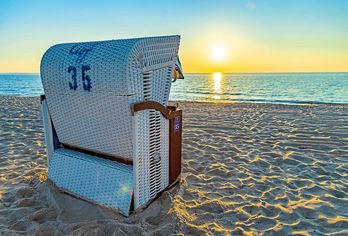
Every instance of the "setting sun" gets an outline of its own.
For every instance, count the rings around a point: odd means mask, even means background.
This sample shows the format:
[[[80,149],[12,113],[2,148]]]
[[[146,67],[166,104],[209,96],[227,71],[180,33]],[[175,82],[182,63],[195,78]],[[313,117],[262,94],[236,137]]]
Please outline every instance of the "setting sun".
[[[212,51],[212,57],[214,61],[214,62],[221,63],[225,57],[226,47],[224,45],[220,44],[217,44],[213,46]]]

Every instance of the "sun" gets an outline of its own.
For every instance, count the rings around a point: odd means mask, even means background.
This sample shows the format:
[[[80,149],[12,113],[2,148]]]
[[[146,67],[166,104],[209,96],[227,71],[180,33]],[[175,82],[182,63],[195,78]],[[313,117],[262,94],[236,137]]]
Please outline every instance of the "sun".
[[[224,45],[220,44],[215,44],[212,48],[211,55],[213,60],[218,63],[222,62],[224,60],[226,51],[226,47]]]

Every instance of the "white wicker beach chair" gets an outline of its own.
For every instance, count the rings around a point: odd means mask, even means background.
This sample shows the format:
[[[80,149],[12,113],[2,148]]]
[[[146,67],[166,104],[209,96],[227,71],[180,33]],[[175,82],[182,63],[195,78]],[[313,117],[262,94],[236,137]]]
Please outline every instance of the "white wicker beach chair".
[[[41,76],[45,94],[42,98],[41,105],[49,166],[48,177],[55,185],[67,192],[86,200],[111,208],[117,209],[127,216],[132,208],[137,209],[145,206],[160,193],[178,180],[181,172],[181,110],[167,106],[172,80],[182,76],[180,63],[178,58],[179,36],[156,37],[81,43],[69,43],[56,45],[47,50],[42,59],[41,66]]]

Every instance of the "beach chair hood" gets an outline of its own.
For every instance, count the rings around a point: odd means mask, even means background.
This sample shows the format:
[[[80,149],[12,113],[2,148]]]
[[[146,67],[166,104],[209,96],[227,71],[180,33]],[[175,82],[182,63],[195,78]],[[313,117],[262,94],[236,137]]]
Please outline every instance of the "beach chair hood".
[[[50,115],[60,143],[73,147],[92,151],[112,156],[116,156],[132,160],[134,155],[133,150],[134,139],[131,104],[152,99],[166,106],[168,101],[171,85],[171,81],[175,68],[175,64],[178,59],[179,36],[166,36],[164,37],[155,37],[80,43],[68,43],[56,45],[48,49],[41,62],[41,77]]]

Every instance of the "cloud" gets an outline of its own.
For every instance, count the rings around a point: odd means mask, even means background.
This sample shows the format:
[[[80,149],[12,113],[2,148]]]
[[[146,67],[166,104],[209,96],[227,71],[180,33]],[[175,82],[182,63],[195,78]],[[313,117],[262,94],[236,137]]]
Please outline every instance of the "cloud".
[[[256,5],[255,4],[251,2],[247,2],[245,5],[245,6],[248,10],[252,11],[256,10]]]

